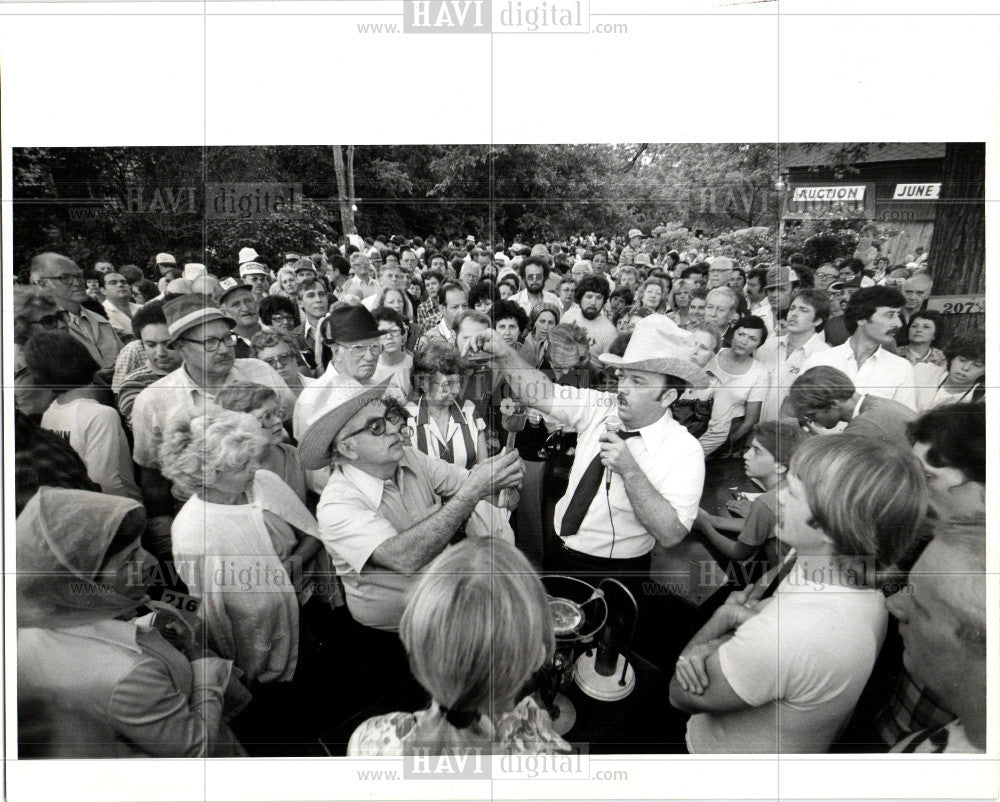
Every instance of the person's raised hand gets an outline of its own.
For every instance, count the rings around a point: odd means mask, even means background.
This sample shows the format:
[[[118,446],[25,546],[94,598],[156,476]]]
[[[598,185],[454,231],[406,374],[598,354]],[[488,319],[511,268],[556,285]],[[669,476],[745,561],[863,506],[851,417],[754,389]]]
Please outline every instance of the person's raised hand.
[[[493,355],[500,358],[513,352],[511,346],[494,330],[491,329],[476,333],[471,340],[470,349],[473,353],[482,351]]]
[[[524,473],[523,464],[516,450],[505,450],[477,465],[472,468],[466,481],[478,498],[482,499],[493,495],[503,489],[520,487]]]

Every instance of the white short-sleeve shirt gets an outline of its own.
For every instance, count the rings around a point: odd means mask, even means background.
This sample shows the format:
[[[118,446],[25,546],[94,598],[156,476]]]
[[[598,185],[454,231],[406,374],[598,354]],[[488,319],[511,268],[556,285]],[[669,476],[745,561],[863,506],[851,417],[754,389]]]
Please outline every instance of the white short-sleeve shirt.
[[[888,617],[882,594],[874,589],[823,584],[822,572],[831,570],[829,560],[823,560],[821,568],[810,567],[808,558],[803,556],[758,614],[738,627],[733,638],[718,648],[721,669],[734,692],[751,707],[727,713],[697,713],[688,721],[687,742],[691,753],[825,753],[851,715],[872,670],[886,632]]]
[[[673,507],[681,523],[689,531],[697,514],[705,477],[704,453],[698,441],[667,412],[662,418],[640,430],[640,436],[625,441],[642,471],[657,490]],[[613,472],[609,489],[602,483],[576,533],[563,541],[568,548],[597,557],[620,559],[640,557],[651,551],[656,541],[636,516],[620,476]],[[599,438],[605,433],[608,416],[619,413],[615,394],[558,385],[550,418],[578,434],[576,456],[571,469],[566,493],[555,506],[555,531],[560,534],[562,520],[584,473],[591,462],[600,452]]]

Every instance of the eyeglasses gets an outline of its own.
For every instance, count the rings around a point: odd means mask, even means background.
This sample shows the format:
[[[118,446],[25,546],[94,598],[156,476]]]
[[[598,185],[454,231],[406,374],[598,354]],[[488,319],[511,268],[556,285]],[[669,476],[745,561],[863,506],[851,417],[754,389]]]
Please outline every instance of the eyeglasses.
[[[204,340],[198,340],[187,338],[177,338],[203,347],[206,352],[211,353],[217,352],[223,344],[229,347],[234,347],[237,341],[237,337],[233,332],[223,337],[218,337],[208,338]]]
[[[377,357],[383,353],[385,347],[381,344],[376,344],[369,346],[356,345],[352,346],[341,345],[340,347],[346,349],[354,359],[359,359],[367,354]],[[336,341],[324,338],[324,342],[328,345],[335,345]]]
[[[391,330],[380,330],[381,336],[386,339],[401,337],[403,333],[397,329],[393,329]]]
[[[41,277],[45,279],[59,282],[66,286],[69,286],[78,283],[85,283],[85,278],[83,273],[69,273],[61,275]]]
[[[258,419],[261,423],[263,427],[269,423],[280,423],[284,421],[284,410],[280,408],[265,412],[258,409],[253,412],[254,417]]]
[[[406,417],[403,413],[395,410],[391,410],[381,417],[370,420],[365,426],[345,436],[344,439],[366,432],[376,437],[380,437],[386,434],[389,425],[401,427],[398,433],[405,437],[410,437],[413,433],[412,428],[405,425]]]
[[[41,316],[36,320],[32,324],[39,325],[46,330],[52,330],[58,328],[60,323],[67,322],[69,318],[68,314],[65,310],[61,310],[55,313],[47,314]]]
[[[276,370],[286,367],[297,362],[297,356],[292,353],[285,353],[263,361]]]

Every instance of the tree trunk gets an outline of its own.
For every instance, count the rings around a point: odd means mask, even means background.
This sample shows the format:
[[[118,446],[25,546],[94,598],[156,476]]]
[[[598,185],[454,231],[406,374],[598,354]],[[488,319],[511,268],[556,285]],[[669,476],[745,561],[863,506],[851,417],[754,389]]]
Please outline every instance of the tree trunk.
[[[343,152],[340,145],[332,146],[338,191],[338,197],[341,219],[342,234],[346,237],[357,232],[354,220],[353,173],[353,147],[348,145],[350,169],[350,176],[345,166]]]
[[[980,294],[985,292],[985,226],[984,207],[985,147],[983,143],[948,143],[946,152],[940,200],[937,205],[934,228],[928,259],[934,284],[934,295]],[[945,315],[946,342],[953,335],[985,330],[985,315],[980,314]]]

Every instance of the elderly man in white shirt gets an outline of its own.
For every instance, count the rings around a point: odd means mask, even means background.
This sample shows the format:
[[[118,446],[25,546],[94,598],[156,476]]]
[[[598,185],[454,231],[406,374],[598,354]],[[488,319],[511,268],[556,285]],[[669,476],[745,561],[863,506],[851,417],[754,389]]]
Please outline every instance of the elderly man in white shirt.
[[[642,580],[648,576],[654,544],[673,547],[687,536],[698,510],[705,475],[704,456],[698,441],[672,417],[670,406],[687,386],[708,387],[708,375],[692,361],[694,346],[692,335],[661,314],[639,320],[623,357],[603,354],[600,361],[619,370],[617,394],[555,385],[545,374],[529,366],[507,343],[491,332],[480,332],[476,346],[492,354],[517,398],[579,436],[565,496],[555,505],[555,533],[560,540],[544,553],[544,570],[573,574],[595,581],[605,577],[616,577],[642,594]]]
[[[851,334],[850,338],[840,346],[815,352],[803,362],[801,371],[824,364],[839,369],[851,379],[860,393],[874,395],[899,402],[912,409],[916,409],[913,366],[905,359],[887,350],[894,347],[896,335],[902,325],[900,311],[906,302],[904,296],[894,289],[877,285],[860,289],[852,296],[844,313],[845,326]]]
[[[159,451],[168,418],[180,412],[201,408],[213,402],[220,388],[228,383],[256,383],[275,389],[282,408],[290,414],[295,402],[294,396],[278,373],[259,359],[235,359],[236,336],[233,330],[236,322],[199,295],[184,295],[166,302],[163,309],[172,346],[181,356],[183,365],[141,391],[136,398],[132,415],[132,425],[134,436],[133,459],[142,469],[142,485],[151,515],[169,514],[173,508],[169,493],[170,483],[160,475]]]
[[[777,348],[767,365],[771,371],[771,379],[762,408],[761,420],[779,420],[782,403],[794,381],[801,373],[803,363],[813,355],[830,349],[822,332],[831,310],[828,294],[814,289],[804,289],[796,293],[789,306],[786,318],[787,333],[777,339]]]

